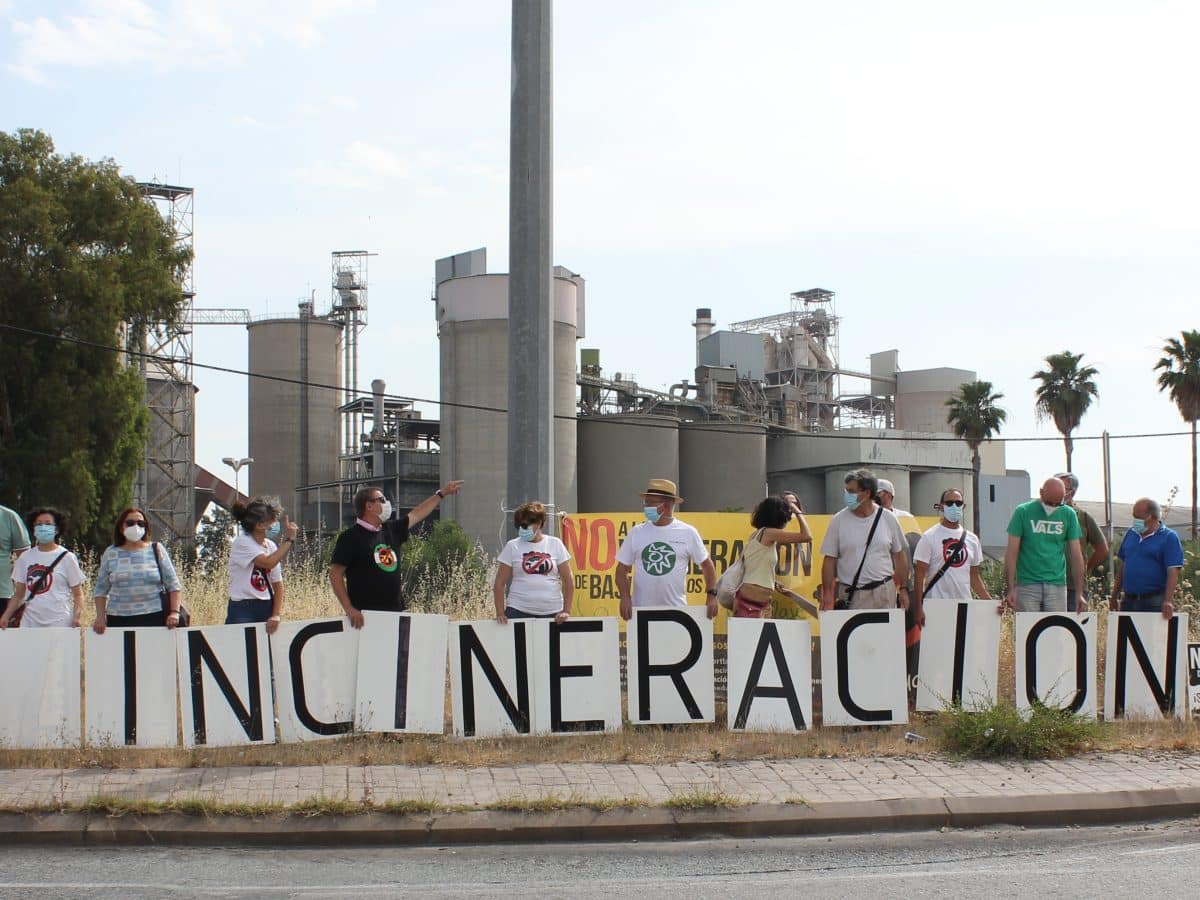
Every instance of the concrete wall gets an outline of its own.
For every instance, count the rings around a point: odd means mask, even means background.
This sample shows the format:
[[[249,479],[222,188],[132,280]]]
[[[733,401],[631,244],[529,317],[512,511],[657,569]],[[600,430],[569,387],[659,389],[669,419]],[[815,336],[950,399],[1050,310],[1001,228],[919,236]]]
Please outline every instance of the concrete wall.
[[[690,511],[705,512],[738,509],[749,511],[763,498],[766,487],[766,430],[765,426],[724,422],[684,423],[679,430],[680,493],[684,496]]]
[[[895,401],[895,424],[897,429],[922,432],[944,433],[948,431],[946,401],[956,394],[961,384],[976,380],[976,372],[949,368],[936,368],[897,373]]]
[[[585,416],[578,422],[578,512],[607,512],[640,509],[639,492],[645,488],[650,477],[668,478],[681,485],[679,490],[691,506],[688,486],[680,483],[679,422],[676,418],[650,415]]]
[[[1011,470],[1004,476],[981,475],[980,496],[980,538],[986,552],[1001,559],[1007,542],[1007,525],[1016,506],[1031,498],[1030,474],[1022,470]]]

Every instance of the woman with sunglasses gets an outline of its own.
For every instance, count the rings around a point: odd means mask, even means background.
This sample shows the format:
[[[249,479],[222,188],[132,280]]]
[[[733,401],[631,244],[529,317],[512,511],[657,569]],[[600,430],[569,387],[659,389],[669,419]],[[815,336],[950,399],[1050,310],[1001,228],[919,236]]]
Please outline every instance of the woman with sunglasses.
[[[108,627],[178,627],[179,617],[181,584],[166,548],[152,540],[149,520],[141,508],[128,508],[118,516],[114,528],[112,545],[102,555],[94,586],[93,596],[96,606],[96,619],[92,628],[102,635]],[[159,593],[163,591],[169,592],[165,602]]]
[[[66,515],[52,508],[42,507],[30,513],[28,520],[35,545],[23,552],[14,565],[12,578],[15,592],[0,616],[0,630],[9,627],[14,613],[25,603],[25,608],[20,619],[20,627],[79,627],[84,600],[83,589],[83,575],[77,557],[58,543],[69,524]]]
[[[963,523],[965,510],[963,493],[956,489],[946,489],[936,507],[941,513],[941,520],[922,534],[914,552],[915,577],[912,610],[914,620],[923,627],[925,620],[923,605],[926,598],[961,600],[971,599],[972,588],[980,599],[992,599],[980,572],[983,555],[980,541]]]

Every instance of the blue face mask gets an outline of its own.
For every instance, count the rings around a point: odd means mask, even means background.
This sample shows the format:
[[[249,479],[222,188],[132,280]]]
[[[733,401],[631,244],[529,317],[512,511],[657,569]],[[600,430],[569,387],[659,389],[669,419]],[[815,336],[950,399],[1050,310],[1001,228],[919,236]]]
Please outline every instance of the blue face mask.
[[[643,510],[646,521],[652,524],[656,523],[661,517],[660,513],[657,506],[644,506],[644,510]]]
[[[274,539],[278,537],[281,531],[281,524],[277,521],[266,530],[266,536],[271,539]]]
[[[52,524],[38,524],[34,526],[34,534],[38,543],[47,544],[53,543],[56,538],[56,526]]]
[[[853,510],[859,506],[858,494],[856,493],[844,490],[844,504],[846,509]]]
[[[523,541],[532,542],[535,536],[536,532],[533,527],[525,526],[520,526],[518,529],[518,536]]]
[[[955,523],[961,522],[964,512],[964,507],[960,505],[943,505],[943,515],[946,520]]]
[[[1136,534],[1140,535],[1144,533],[1146,529],[1146,525],[1143,519],[1134,519],[1131,526],[1132,531]]]

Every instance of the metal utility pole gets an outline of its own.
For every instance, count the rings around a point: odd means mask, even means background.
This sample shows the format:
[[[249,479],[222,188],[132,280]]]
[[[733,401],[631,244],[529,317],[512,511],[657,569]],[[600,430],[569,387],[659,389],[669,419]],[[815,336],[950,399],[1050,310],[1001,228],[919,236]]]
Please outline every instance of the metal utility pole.
[[[552,0],[512,0],[512,73],[510,127],[510,242],[508,316],[509,321],[507,455],[507,506],[513,507],[528,500],[540,500],[554,511],[554,379],[552,239]]]

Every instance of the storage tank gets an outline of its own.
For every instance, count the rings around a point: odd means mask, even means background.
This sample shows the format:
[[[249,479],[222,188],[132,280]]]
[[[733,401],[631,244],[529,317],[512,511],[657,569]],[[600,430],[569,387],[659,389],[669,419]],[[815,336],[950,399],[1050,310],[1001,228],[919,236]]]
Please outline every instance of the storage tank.
[[[766,426],[754,424],[727,422],[682,423],[679,429],[679,489],[686,502],[684,509],[696,512],[712,512],[730,509],[752,510],[755,504],[766,495]]]
[[[440,348],[441,444],[441,480],[462,479],[467,483],[461,493],[443,502],[441,515],[454,520],[490,554],[502,547],[509,515],[502,511],[531,499],[547,502],[552,498],[516,498],[507,498],[507,413],[508,399],[508,274],[475,274],[443,281],[437,286],[436,305]],[[576,394],[575,343],[581,324],[582,278],[557,275],[554,279],[555,493],[553,500],[559,510],[576,511]]]
[[[338,476],[338,426],[337,409],[342,399],[341,392],[323,386],[341,386],[340,326],[322,319],[299,317],[262,320],[247,325],[249,343],[248,366],[249,456],[253,458],[245,488],[249,495],[278,496],[291,517],[310,530],[323,523],[326,528],[338,528],[335,493],[324,491],[324,515],[317,513],[315,492],[305,499],[295,489],[301,485],[335,481]],[[281,381],[255,376],[266,375],[289,380]]]
[[[579,512],[603,512],[640,510],[639,493],[644,490],[650,478],[665,478],[679,482],[679,421],[673,417],[649,415],[626,414],[582,417],[579,421],[578,461],[579,483]],[[690,502],[687,485],[683,485],[679,491]]]

